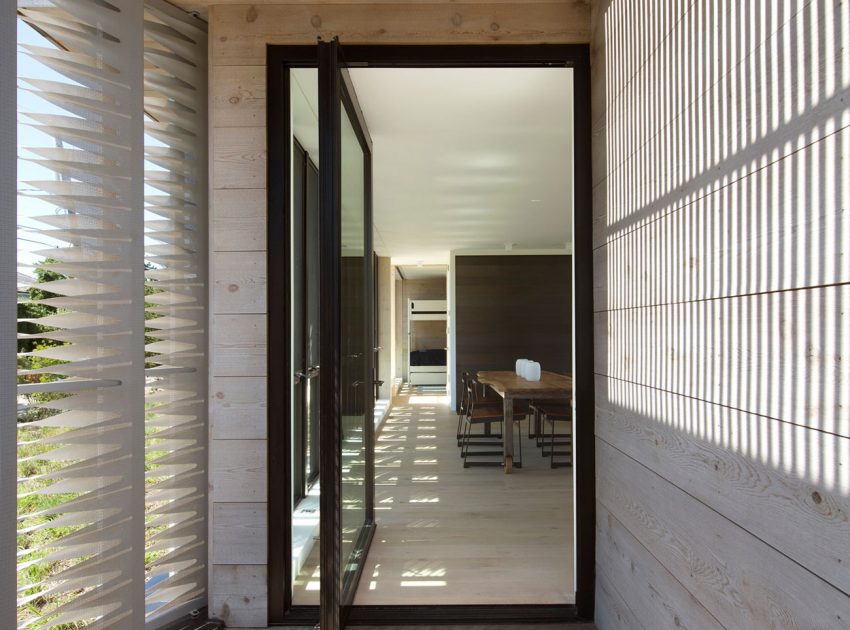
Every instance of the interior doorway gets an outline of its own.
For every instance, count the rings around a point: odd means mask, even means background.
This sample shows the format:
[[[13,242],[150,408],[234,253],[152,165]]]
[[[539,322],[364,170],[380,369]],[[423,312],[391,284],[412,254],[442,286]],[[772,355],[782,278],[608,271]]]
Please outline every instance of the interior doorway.
[[[572,499],[568,516],[570,533],[569,561],[564,566],[568,566],[569,594],[563,597],[557,594],[548,597],[526,599],[514,597],[515,602],[503,596],[487,593],[478,595],[469,594],[465,600],[462,589],[458,591],[460,599],[452,600],[453,606],[430,610],[423,616],[424,608],[421,592],[411,594],[405,602],[404,582],[417,585],[416,588],[437,588],[446,581],[441,579],[446,568],[410,565],[401,565],[400,577],[409,573],[410,580],[397,580],[401,590],[393,598],[368,598],[369,593],[379,590],[382,570],[388,570],[387,564],[369,563],[368,542],[356,548],[361,550],[361,555],[344,552],[336,558],[344,564],[351,558],[356,558],[354,568],[348,571],[355,581],[363,570],[359,587],[346,594],[346,586],[337,584],[338,591],[335,594],[328,594],[327,577],[322,578],[329,565],[322,553],[317,560],[314,546],[305,541],[304,547],[310,546],[310,552],[301,551],[301,560],[297,560],[294,552],[298,540],[293,539],[299,507],[309,498],[310,489],[316,488],[323,508],[319,510],[320,544],[323,537],[341,537],[338,545],[344,547],[345,525],[342,518],[332,527],[329,526],[330,520],[323,521],[327,502],[322,490],[326,483],[309,485],[309,453],[314,452],[302,446],[315,438],[309,434],[310,419],[316,413],[310,410],[309,393],[300,390],[294,381],[287,400],[279,400],[278,411],[287,414],[288,421],[273,423],[270,413],[270,440],[274,443],[276,434],[283,446],[282,469],[271,473],[281,488],[292,486],[295,490],[292,492],[280,492],[276,507],[274,498],[270,496],[273,505],[270,531],[270,617],[278,622],[295,622],[318,614],[314,607],[321,602],[323,608],[333,599],[334,606],[347,606],[343,616],[351,614],[354,620],[376,621],[380,618],[426,620],[429,613],[435,619],[452,619],[468,614],[475,608],[476,619],[486,621],[487,613],[504,620],[511,612],[505,609],[506,605],[523,620],[540,619],[561,619],[575,617],[586,609],[590,600],[590,610],[592,610],[592,538],[589,539],[587,518],[590,518],[590,530],[592,534],[592,501],[587,514],[577,507],[573,510],[573,505],[586,505],[588,496],[592,498],[592,431],[590,435],[585,431],[574,431],[576,451],[582,445],[591,447],[576,459],[574,479],[570,470],[570,489],[575,481],[574,500]],[[309,381],[312,366],[307,355],[310,353],[300,348],[305,346],[304,339],[309,338],[309,332],[299,338],[295,331],[309,329],[309,315],[303,315],[300,320],[291,305],[299,303],[309,310],[310,272],[298,269],[298,262],[308,266],[309,256],[308,218],[306,215],[299,218],[297,208],[308,207],[301,199],[307,199],[307,185],[299,197],[297,185],[287,186],[285,180],[277,191],[270,190],[270,286],[274,285],[274,276],[280,272],[280,278],[286,279],[289,289],[287,299],[278,301],[279,312],[289,317],[289,364],[280,368],[280,375],[290,374],[290,368],[304,368],[299,370]],[[354,89],[358,81],[351,79],[352,74],[369,72],[373,66],[527,66],[532,68],[550,65],[560,67],[569,66],[577,92],[583,81],[586,81],[586,49],[584,47],[493,47],[501,50],[490,51],[490,58],[482,54],[481,46],[475,52],[461,49],[452,51],[456,55],[453,62],[449,56],[437,61],[427,59],[431,55],[438,55],[438,50],[420,47],[400,47],[394,53],[386,49],[379,54],[372,49],[346,49],[344,54],[349,63],[369,63],[370,69],[359,68],[338,83],[349,93],[347,106],[344,100],[341,112],[347,111],[350,118],[365,118]],[[282,172],[294,172],[300,163],[308,161],[301,154],[309,155],[302,145],[309,142],[298,136],[299,124],[293,89],[296,82],[303,92],[305,84],[309,84],[310,66],[316,63],[316,51],[305,48],[273,48],[270,59],[270,170],[277,167]],[[369,392],[372,403],[379,396],[380,389],[377,378],[381,347],[375,341],[380,336],[380,326],[370,326],[376,322],[381,303],[375,291],[381,284],[381,278],[372,274],[381,267],[372,254],[373,249],[364,236],[362,241],[352,240],[352,234],[369,234],[372,221],[365,207],[372,203],[370,179],[364,178],[361,170],[355,179],[364,185],[354,195],[363,199],[364,209],[359,215],[361,222],[349,221],[348,232],[346,232],[345,194],[341,194],[339,222],[339,271],[341,277],[336,280],[345,286],[345,242],[356,244],[354,258],[372,261],[368,264],[356,264],[356,274],[365,284],[373,284],[372,293],[357,288],[351,295],[363,296],[364,304],[357,304],[357,312],[371,320],[363,323],[362,339],[359,342],[363,346],[360,353],[349,347],[349,358],[356,358],[355,355],[374,358],[363,363],[363,369],[358,372],[362,378],[351,378],[352,383],[359,383]],[[450,334],[446,331],[443,364],[444,376],[441,377],[437,369],[441,362],[429,359],[424,366],[414,366],[410,352],[431,352],[440,348],[412,348],[411,314],[418,317],[421,311],[414,314],[416,304],[404,303],[408,318],[406,333],[409,347],[402,354],[406,362],[405,378],[397,378],[397,371],[387,372],[385,378],[391,378],[391,397],[402,395],[402,403],[396,407],[410,407],[412,398],[418,402],[412,403],[420,407],[417,411],[421,415],[433,415],[436,421],[439,414],[449,414],[440,420],[439,426],[445,428],[458,403],[457,374],[450,373],[457,364],[457,357],[450,354]],[[579,165],[580,159],[570,164],[570,174],[574,189],[576,212],[570,226],[576,239],[576,248],[570,247],[570,253],[575,259],[572,272],[576,315],[572,326],[578,327],[582,321],[589,329],[589,275],[581,275],[590,272],[589,247],[583,248],[577,244],[577,238],[583,229],[589,235],[589,216],[578,217],[585,209],[589,213],[589,204],[582,205],[589,193],[589,170]],[[388,506],[380,504],[381,496],[375,496],[375,480],[381,483],[381,471],[373,470],[369,479],[366,450],[380,448],[380,441],[375,443],[368,433],[376,431],[371,417],[362,422],[358,438],[362,447],[354,458],[363,469],[354,475],[361,483],[354,484],[361,488],[364,510],[371,494],[373,505],[377,509],[378,533],[376,540],[380,541],[380,511]],[[587,142],[589,154],[589,140],[579,132],[580,125],[576,119],[587,114],[586,103],[579,104],[580,99],[571,94],[570,97],[575,103],[572,121],[574,148],[578,155]],[[283,212],[283,221],[278,216],[279,234],[287,235],[287,240],[293,243],[289,251],[279,252],[281,241],[277,241],[277,252],[272,252],[272,215],[276,207]],[[575,366],[570,365],[575,376],[588,367],[589,346],[577,342],[574,348]],[[592,394],[592,381],[577,379],[574,393],[577,408],[590,392]],[[493,503],[492,497],[483,496],[479,489],[490,484],[484,478],[473,482],[470,491],[486,503]],[[561,249],[551,242],[550,247],[537,247],[534,256],[556,250],[555,255],[564,255],[569,244],[560,240]],[[345,471],[345,450],[340,451],[341,475],[339,478],[340,486],[346,483],[346,477],[351,482],[351,466]],[[410,473],[409,480],[416,483],[429,483],[437,480],[426,478],[427,474]],[[335,504],[341,517],[345,516],[345,493],[337,490],[337,498],[343,502]],[[425,266],[425,261],[399,261],[392,269],[404,269],[406,263],[421,268]],[[416,427],[419,434],[416,439],[431,435],[420,431],[436,424],[423,422],[421,417]],[[445,321],[447,330],[451,308],[450,299],[443,306],[444,320],[438,319],[422,321]],[[285,121],[275,122],[272,113],[283,109],[292,116]],[[319,149],[318,179],[322,181],[322,165],[327,163],[327,156],[322,156],[324,145]],[[417,444],[412,440],[412,463],[430,458],[416,454]],[[474,248],[452,248],[464,254],[483,254],[486,252]],[[383,236],[380,231],[375,233],[375,251],[380,258],[382,245],[378,242]],[[393,422],[392,408],[386,418],[374,418],[376,424]],[[367,403],[357,407],[357,417],[365,419]],[[335,167],[341,171],[341,184],[345,183],[344,159]],[[425,312],[439,312],[440,305],[426,304]],[[429,382],[435,378],[444,378],[446,387],[439,391],[438,383]],[[337,424],[345,424],[345,409],[338,411]],[[337,136],[344,134],[345,117],[342,117],[342,126],[337,121]],[[392,440],[393,432],[388,423],[381,429]],[[293,235],[305,235],[300,247],[292,240]],[[504,241],[504,249],[509,252],[513,250],[513,241]],[[307,110],[321,110],[321,96],[317,107],[311,107],[308,96]],[[403,422],[394,422],[397,434],[403,432]],[[552,577],[550,581],[563,585],[566,581],[561,577]],[[411,60],[417,48],[422,56],[416,62]],[[397,548],[386,557],[385,562],[391,561],[394,554],[400,553]],[[582,590],[582,584],[587,585],[588,569],[591,577],[589,589]],[[447,294],[452,283],[449,274],[446,275]],[[345,347],[338,345],[341,359],[346,354]],[[429,341],[425,346],[438,346],[440,341]],[[400,409],[395,419],[403,418],[405,409]],[[286,398],[284,388],[276,394],[282,399]],[[363,520],[358,517],[358,521],[370,524],[365,511]],[[337,387],[335,393],[344,398],[344,392]],[[321,382],[324,374],[313,376]],[[314,597],[317,584],[320,598]],[[408,392],[401,392],[400,387],[407,386]],[[575,529],[572,522],[573,519],[580,523]],[[525,577],[534,580],[533,571]],[[428,383],[417,383],[417,380],[426,379]],[[320,83],[319,73],[315,73],[317,83]],[[452,273],[455,271],[454,265],[448,266]],[[317,295],[323,295],[321,284]],[[372,383],[368,377],[373,375],[376,377]],[[557,518],[566,521],[563,513]],[[336,571],[345,573],[345,566]],[[441,48],[440,56],[448,52]],[[328,167],[325,172],[332,172],[333,167]],[[454,426],[450,437],[454,440]],[[521,518],[513,518],[515,522],[521,522]],[[294,147],[287,153],[286,146]],[[471,475],[461,479],[472,480]],[[299,475],[308,481],[299,481]],[[528,492],[518,496],[531,496]],[[415,367],[422,367],[422,370],[412,370]],[[275,528],[276,521],[282,529]],[[588,541],[590,542],[590,552],[588,556]],[[460,488],[463,484],[451,484]],[[279,534],[289,531],[288,536]],[[446,602],[445,598],[434,600]],[[435,388],[430,391],[420,388]],[[521,537],[522,530],[515,535]],[[299,284],[299,278],[306,278]],[[270,365],[270,379],[273,373]],[[327,419],[322,426],[328,426]],[[328,442],[322,442],[323,449]],[[463,55],[471,55],[471,60]],[[319,415],[326,413],[320,409]],[[313,571],[311,562],[316,565]],[[425,336],[435,338],[434,334]],[[434,396],[430,401],[428,394]],[[437,402],[442,395],[443,401]],[[431,445],[421,444],[424,448]],[[299,493],[299,487],[305,488]],[[582,212],[577,209],[582,205]],[[305,586],[299,591],[298,586]],[[378,433],[378,441],[382,434]]]

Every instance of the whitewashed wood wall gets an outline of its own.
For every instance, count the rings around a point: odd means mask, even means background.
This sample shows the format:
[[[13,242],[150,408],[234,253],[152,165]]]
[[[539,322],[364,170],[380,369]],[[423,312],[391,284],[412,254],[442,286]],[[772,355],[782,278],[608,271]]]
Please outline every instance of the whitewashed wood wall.
[[[211,445],[210,478],[210,612],[232,627],[266,627],[267,617],[267,530],[266,351],[266,103],[266,44],[314,44],[318,35],[327,38],[337,35],[348,44],[431,43],[587,43],[590,36],[589,0],[494,0],[486,2],[448,0],[380,2],[347,1],[238,4],[224,0],[221,4],[180,2],[187,7],[208,8],[210,25],[211,251],[210,271],[212,279],[210,394]]]
[[[847,0],[776,1],[602,0],[593,4],[593,68],[598,530],[597,551],[597,623],[600,628],[724,627],[846,627],[850,618],[850,488],[850,298],[848,153],[850,149],[850,17]],[[265,44],[314,42],[316,36],[338,34],[349,43],[580,42],[590,37],[580,15],[586,3],[552,2],[367,4],[211,6],[212,306],[211,611],[235,627],[266,625],[267,490],[265,411]]]
[[[850,252],[850,6],[846,0],[720,0],[595,1],[592,23],[597,491],[597,625],[601,628],[850,628]]]

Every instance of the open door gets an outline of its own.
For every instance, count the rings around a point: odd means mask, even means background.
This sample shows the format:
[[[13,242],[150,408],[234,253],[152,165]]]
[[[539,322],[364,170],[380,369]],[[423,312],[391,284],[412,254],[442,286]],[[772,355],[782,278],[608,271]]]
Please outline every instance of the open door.
[[[320,546],[321,630],[337,630],[344,627],[374,531],[374,476],[373,325],[373,266],[371,192],[371,142],[350,81],[340,57],[341,49],[337,40],[318,43],[320,169],[319,174],[319,217],[320,351],[322,378],[320,384],[320,458],[321,502]]]

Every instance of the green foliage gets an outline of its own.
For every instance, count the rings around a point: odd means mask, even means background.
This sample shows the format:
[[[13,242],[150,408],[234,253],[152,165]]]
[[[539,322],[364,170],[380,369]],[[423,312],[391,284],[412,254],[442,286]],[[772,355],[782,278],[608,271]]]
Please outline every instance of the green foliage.
[[[22,596],[36,596],[25,605],[18,608],[19,621],[34,620],[29,627],[56,630],[80,630],[88,623],[54,624],[50,622],[51,611],[86,592],[88,587],[61,596],[42,594],[49,586],[51,578],[84,558],[49,561],[43,559],[55,548],[56,541],[86,526],[49,526],[61,513],[61,506],[79,495],[73,494],[38,494],[56,480],[44,477],[72,463],[68,461],[54,461],[40,456],[61,445],[61,440],[45,445],[44,438],[58,438],[66,429],[36,426],[30,423],[49,417],[57,412],[48,405],[52,401],[71,395],[58,393],[36,393],[23,396],[30,407],[18,413],[18,476],[19,480],[17,508],[21,529],[40,528],[18,534],[17,545],[21,562],[32,563],[18,572],[18,586],[24,589]],[[18,357],[19,383],[42,383],[54,381],[62,377],[52,373],[36,374],[26,372],[62,364],[67,362],[30,354],[67,343],[39,336],[57,330],[33,321],[19,322],[18,331],[34,337],[18,341],[18,352],[31,355]],[[18,304],[18,318],[34,320],[60,312],[64,309],[44,304],[43,300],[58,296],[38,285],[67,277],[40,265],[35,272],[37,284],[27,290],[25,299]],[[157,449],[161,428],[149,426],[145,428],[147,450],[145,458],[146,485],[150,487],[167,479],[167,474],[157,475],[158,459],[166,455],[169,451]],[[151,537],[166,530],[170,525],[148,526],[145,559],[146,571],[150,572],[154,564],[169,552],[165,550],[153,551]],[[157,328],[145,327],[145,344],[159,341]],[[149,310],[159,305],[145,301],[145,320],[152,320],[162,316]],[[144,288],[144,296],[150,296],[162,292],[151,280]],[[146,404],[146,420],[156,415],[155,404]],[[146,504],[147,514],[162,506],[160,502]],[[60,508],[57,514],[42,514],[53,508]],[[57,261],[46,258],[41,265],[49,265]],[[148,361],[144,367],[155,367],[159,363]],[[145,352],[146,358],[154,357],[157,353]],[[151,270],[154,266],[146,263],[146,269]]]
[[[36,319],[60,312],[58,308],[40,302],[58,296],[37,285],[68,278],[58,272],[39,266],[34,271],[38,284],[29,288],[27,292],[28,300],[17,303],[17,319]],[[67,362],[40,356],[22,356],[17,357],[18,383],[43,383],[55,381],[58,377],[53,373],[25,374],[20,373],[63,364]],[[18,353],[30,353],[68,344],[44,337],[33,337],[18,340]],[[50,332],[57,329],[31,321],[18,321],[18,333],[33,335]],[[53,412],[43,408],[33,407],[18,415],[18,423],[28,423],[48,416]],[[44,403],[64,397],[61,393],[36,393],[25,396],[29,403]],[[59,261],[49,258],[42,261],[41,265],[48,265]]]
[[[82,527],[61,526],[53,527],[49,526],[60,514],[42,514],[50,509],[59,507],[79,495],[69,493],[43,494],[38,493],[56,480],[45,477],[70,463],[53,461],[39,456],[56,447],[44,444],[41,440],[58,436],[65,430],[59,428],[31,426],[31,422],[49,417],[56,411],[42,405],[69,395],[61,393],[35,393],[23,396],[29,408],[18,413],[18,490],[17,511],[20,530],[39,528],[20,533],[17,538],[19,561],[30,564],[18,572],[18,585],[25,588],[23,596],[36,596],[18,610],[19,620],[38,618],[45,614],[46,619],[34,622],[28,627],[56,630],[77,630],[86,627],[86,623],[52,624],[49,620],[51,611],[83,593],[85,589],[60,596],[38,594],[48,587],[50,578],[69,566],[78,563],[82,558],[53,561],[41,560],[50,552],[57,541]],[[38,284],[29,288],[23,301],[18,301],[17,318],[34,320],[61,312],[59,308],[40,302],[58,296],[38,285],[67,278],[58,272],[40,266],[33,271]],[[57,330],[33,321],[18,321],[18,332],[35,337],[18,340],[18,353],[30,353],[67,344],[63,342],[36,335]],[[17,370],[25,372],[60,365],[67,362],[40,356],[19,356],[17,358]],[[45,383],[57,380],[57,375],[48,372],[39,374],[19,374],[18,383]],[[40,263],[45,266],[59,261],[47,259]]]
[[[27,289],[28,301],[19,302],[17,306],[17,319],[36,319],[57,313],[60,310],[55,307],[41,303],[39,301],[59,296],[37,286]],[[31,352],[41,347],[64,345],[54,340],[33,338],[33,339],[18,339],[18,352]],[[38,284],[59,280],[68,278],[57,272],[41,267],[37,267],[34,272]],[[18,322],[18,333],[34,334],[52,331],[56,329],[33,322]],[[48,258],[40,263],[44,265],[58,262],[57,260]]]
[[[24,590],[24,596],[38,595],[53,575],[81,560],[75,559],[48,561],[41,560],[51,551],[56,541],[82,528],[82,526],[48,526],[58,515],[41,513],[57,507],[80,495],[70,493],[54,494],[38,494],[37,491],[45,488],[55,481],[43,477],[65,466],[69,462],[57,462],[38,457],[53,448],[37,441],[41,439],[54,437],[62,433],[63,428],[19,426],[18,469],[19,484],[18,489],[17,514],[22,518],[19,524],[21,530],[41,526],[38,530],[20,533],[17,538],[17,549],[21,555],[19,561],[33,563],[18,572],[18,587],[29,587]],[[79,589],[77,593],[66,594],[60,597],[47,595],[36,597],[18,611],[19,617],[26,619],[47,614],[49,619],[49,611],[83,593],[85,589]],[[73,630],[85,627],[82,623],[53,625],[46,621],[34,623],[31,627],[48,627],[52,629]]]

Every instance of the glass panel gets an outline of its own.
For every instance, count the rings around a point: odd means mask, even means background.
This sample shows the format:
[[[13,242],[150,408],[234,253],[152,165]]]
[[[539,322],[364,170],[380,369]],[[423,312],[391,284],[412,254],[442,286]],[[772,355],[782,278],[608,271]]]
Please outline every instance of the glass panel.
[[[318,438],[318,410],[320,373],[315,369],[319,364],[318,209],[318,120],[316,116],[318,97],[318,77],[316,68],[290,69],[290,96],[292,123],[292,210],[291,221],[292,289],[291,298],[292,320],[292,371],[300,374],[292,383],[292,476],[293,480],[292,549],[292,605],[319,605],[319,570],[320,562],[319,529]]]
[[[341,490],[341,512],[342,536],[341,557],[343,586],[356,569],[363,550],[358,542],[366,520],[366,446],[364,437],[366,429],[367,396],[371,396],[371,383],[368,377],[367,332],[367,297],[365,225],[365,163],[364,152],[344,106],[341,115],[341,289],[341,363],[340,367],[342,475]]]
[[[306,313],[305,344],[306,364],[311,367],[320,365],[319,350],[320,304],[319,291],[319,178],[318,169],[313,161],[308,158],[305,183],[306,221],[305,250],[306,262]],[[306,441],[304,458],[308,487],[318,482],[319,470],[319,390],[320,373],[312,372],[306,386],[305,427]]]
[[[292,204],[291,209],[292,255],[291,311],[292,331],[292,363],[297,373],[305,374],[305,311],[303,306],[305,301],[305,282],[306,270],[304,234],[305,212],[304,194],[306,155],[300,144],[296,142],[293,147],[292,156]],[[293,381],[292,398],[293,419],[292,432],[293,501],[295,506],[305,497],[306,485],[304,462],[305,426],[304,409],[304,392],[307,386],[306,380],[301,377]]]

